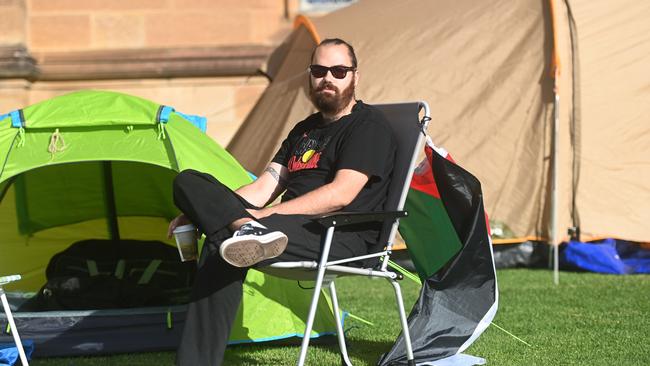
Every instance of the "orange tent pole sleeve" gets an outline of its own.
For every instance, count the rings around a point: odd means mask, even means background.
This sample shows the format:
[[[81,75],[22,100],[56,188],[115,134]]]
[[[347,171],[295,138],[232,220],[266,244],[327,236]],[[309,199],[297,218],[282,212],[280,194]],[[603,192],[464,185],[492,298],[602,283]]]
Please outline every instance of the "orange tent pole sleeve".
[[[308,31],[312,37],[316,44],[320,44],[320,37],[318,34],[314,25],[311,21],[310,19],[303,15],[298,15],[294,20],[293,28],[296,29],[301,26],[304,26]]]
[[[561,67],[559,55],[557,48],[558,48],[558,30],[557,24],[558,18],[556,13],[557,11],[555,3],[558,0],[549,0],[552,26],[553,38],[552,64],[552,76],[555,80],[555,84],[556,92],[558,92],[558,81],[560,74]]]

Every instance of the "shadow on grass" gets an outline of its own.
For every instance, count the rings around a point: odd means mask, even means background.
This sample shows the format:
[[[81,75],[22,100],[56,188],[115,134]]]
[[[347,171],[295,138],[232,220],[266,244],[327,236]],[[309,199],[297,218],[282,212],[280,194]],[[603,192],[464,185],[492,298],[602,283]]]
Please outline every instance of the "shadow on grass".
[[[393,345],[393,341],[365,340],[353,340],[351,341],[346,339],[349,357],[353,357],[363,361],[368,365],[376,365],[382,355],[390,350]],[[337,344],[335,351],[334,352],[339,352]]]
[[[287,364],[288,359],[297,361],[300,351],[300,339],[295,342],[280,344],[241,345],[229,346],[225,356],[224,365],[234,365]],[[346,339],[346,343],[349,355],[353,364],[376,365],[382,354],[388,352],[392,346],[394,342],[384,341],[351,339]],[[336,337],[326,337],[326,340],[312,340],[309,347],[308,354],[308,361],[311,355],[313,361],[314,353],[321,355],[326,355],[330,353],[331,357],[325,356],[329,362],[320,359],[321,364],[326,365],[334,364],[330,360],[337,360],[340,356],[340,351]]]

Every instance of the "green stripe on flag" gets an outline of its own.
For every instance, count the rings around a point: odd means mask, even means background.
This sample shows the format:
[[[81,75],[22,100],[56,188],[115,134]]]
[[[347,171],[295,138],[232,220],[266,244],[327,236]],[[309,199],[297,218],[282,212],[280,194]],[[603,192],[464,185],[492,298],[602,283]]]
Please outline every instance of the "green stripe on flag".
[[[458,253],[462,246],[452,223],[447,214],[441,200],[418,190],[410,189],[405,204],[405,210],[409,213],[408,218],[401,220],[399,231],[406,243],[411,257],[420,277],[423,281],[430,277],[446,264],[452,257]]]

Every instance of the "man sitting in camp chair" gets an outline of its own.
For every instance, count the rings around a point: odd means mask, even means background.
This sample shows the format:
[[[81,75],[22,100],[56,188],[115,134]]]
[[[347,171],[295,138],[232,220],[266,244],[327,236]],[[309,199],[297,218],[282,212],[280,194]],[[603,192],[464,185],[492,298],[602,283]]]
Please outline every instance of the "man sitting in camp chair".
[[[283,261],[319,260],[322,228],[310,220],[310,216],[337,211],[377,211],[382,209],[391,176],[396,145],[390,128],[379,110],[354,99],[358,77],[356,56],[352,47],[341,39],[326,39],[313,52],[310,68],[310,97],[319,112],[311,115],[294,127],[265,171],[256,181],[233,192],[210,175],[190,170],[181,172],[174,181],[174,201],[183,213],[169,224],[169,236],[175,227],[192,222],[206,237],[176,363],[182,365],[221,365],[231,328],[242,297],[242,285],[248,268]],[[379,224],[352,225],[338,231],[330,253],[332,260],[368,254],[368,244],[378,241]],[[281,203],[269,206],[283,192]]]

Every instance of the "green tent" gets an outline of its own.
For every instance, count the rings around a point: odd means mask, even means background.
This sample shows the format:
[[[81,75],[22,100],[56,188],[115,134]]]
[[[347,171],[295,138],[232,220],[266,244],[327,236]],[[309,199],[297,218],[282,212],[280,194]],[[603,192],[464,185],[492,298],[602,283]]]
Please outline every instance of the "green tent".
[[[0,116],[0,271],[0,275],[20,274],[24,279],[9,286],[7,290],[21,293],[38,291],[46,282],[45,269],[51,257],[76,242],[86,239],[122,239],[153,240],[175,245],[165,237],[168,222],[179,213],[172,201],[171,182],[179,171],[190,168],[210,173],[232,189],[248,182],[252,179],[236,160],[195,125],[196,118],[176,112],[173,108],[124,94],[102,91],[80,91],[55,98]],[[284,338],[302,334],[304,324],[297,315],[307,313],[309,296],[302,296],[303,291],[297,283],[266,276],[256,271],[250,271],[245,284],[244,296],[231,341],[237,343]],[[323,314],[318,320],[317,334],[333,332],[334,326],[328,314]],[[166,310],[164,317],[160,316],[162,328],[179,328]],[[17,327],[30,328],[18,312]],[[24,338],[38,339],[38,335],[21,330]],[[114,352],[134,350],[117,347]],[[39,352],[38,340],[35,354],[47,354]]]

